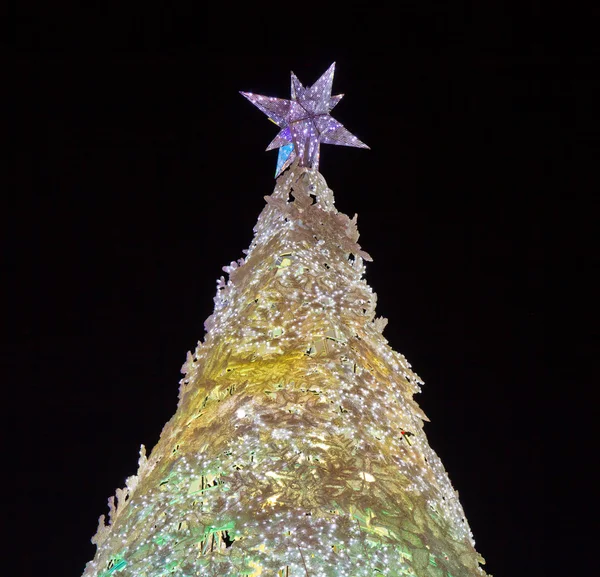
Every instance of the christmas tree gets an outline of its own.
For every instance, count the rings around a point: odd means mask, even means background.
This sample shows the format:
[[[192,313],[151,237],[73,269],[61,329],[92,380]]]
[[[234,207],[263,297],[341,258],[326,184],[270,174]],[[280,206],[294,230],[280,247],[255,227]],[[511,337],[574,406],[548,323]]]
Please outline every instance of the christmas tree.
[[[428,443],[422,427],[426,417],[412,398],[422,383],[403,356],[391,348],[382,333],[387,321],[375,316],[376,296],[364,279],[365,262],[372,259],[358,244],[357,220],[336,211],[333,194],[318,171],[319,143],[367,147],[328,114],[342,96],[331,96],[334,65],[311,87],[304,87],[293,74],[291,101],[243,93],[282,129],[269,148],[279,148],[278,178],[254,229],[255,235],[245,257],[223,268],[229,277],[218,279],[214,312],[205,322],[206,335],[182,367],[178,407],[148,458],[142,445],[138,470],[109,501],[109,520],[101,516],[93,541],[97,546],[96,556],[87,566],[83,577],[236,576],[360,576],[461,577],[484,576],[465,515],[442,464]]]

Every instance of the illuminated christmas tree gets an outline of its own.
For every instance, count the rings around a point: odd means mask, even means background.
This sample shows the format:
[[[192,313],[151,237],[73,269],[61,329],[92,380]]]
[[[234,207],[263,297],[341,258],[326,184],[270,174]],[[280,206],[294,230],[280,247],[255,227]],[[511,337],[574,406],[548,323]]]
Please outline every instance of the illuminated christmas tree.
[[[369,256],[358,244],[357,222],[336,210],[333,194],[318,171],[319,143],[366,147],[328,114],[342,96],[331,96],[334,65],[311,87],[303,87],[293,74],[291,101],[243,94],[282,128],[270,148],[280,148],[276,185],[256,223],[254,238],[244,257],[224,268],[229,277],[218,279],[214,313],[205,322],[206,335],[182,367],[178,408],[148,459],[142,446],[138,472],[111,498],[108,525],[102,515],[96,535],[97,555],[86,567],[84,577],[241,576],[352,576],[463,577],[484,576],[467,521],[442,464],[429,445],[422,428],[426,417],[412,398],[422,383],[404,357],[391,348],[382,333],[387,321],[375,316],[376,296],[363,277]]]

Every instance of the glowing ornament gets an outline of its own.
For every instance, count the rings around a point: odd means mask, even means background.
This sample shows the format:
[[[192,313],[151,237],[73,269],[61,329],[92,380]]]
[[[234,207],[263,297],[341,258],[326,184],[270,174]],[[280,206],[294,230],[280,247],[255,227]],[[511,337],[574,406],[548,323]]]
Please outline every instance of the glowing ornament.
[[[292,72],[291,77],[291,100],[269,97],[246,92],[240,92],[282,129],[266,149],[280,148],[275,174],[276,178],[281,173],[298,157],[300,166],[318,169],[319,165],[320,143],[332,144],[362,148],[370,148],[328,114],[344,95],[331,96],[335,66],[334,62],[323,75],[311,87],[304,87]]]

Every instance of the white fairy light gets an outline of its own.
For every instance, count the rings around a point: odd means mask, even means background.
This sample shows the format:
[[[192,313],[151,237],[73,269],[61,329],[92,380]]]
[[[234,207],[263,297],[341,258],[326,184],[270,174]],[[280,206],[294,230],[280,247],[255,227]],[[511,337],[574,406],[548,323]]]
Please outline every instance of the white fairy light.
[[[102,518],[96,535],[97,555],[87,566],[83,577],[136,577],[240,575],[290,577],[344,575],[355,577],[443,575],[483,577],[465,515],[444,468],[422,431],[424,416],[412,398],[422,383],[403,356],[393,351],[381,333],[384,323],[375,318],[376,296],[364,279],[364,260],[371,260],[357,243],[358,233],[352,220],[335,210],[333,194],[319,173],[294,165],[280,177],[255,227],[255,236],[244,258],[225,267],[229,278],[218,281],[214,313],[206,320],[207,333],[184,364],[178,408],[148,459],[141,458],[138,473],[117,496],[107,525]],[[284,254],[290,262],[280,269],[273,263]]]

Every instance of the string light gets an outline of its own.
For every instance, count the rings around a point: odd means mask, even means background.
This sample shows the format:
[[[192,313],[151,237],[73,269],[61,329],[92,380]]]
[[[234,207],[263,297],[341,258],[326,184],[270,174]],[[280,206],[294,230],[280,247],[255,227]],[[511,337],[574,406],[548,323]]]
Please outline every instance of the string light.
[[[442,464],[428,443],[422,427],[426,417],[412,398],[423,383],[403,356],[392,349],[382,334],[386,321],[375,316],[376,296],[363,277],[369,256],[357,243],[356,220],[336,211],[332,192],[319,172],[295,162],[279,179],[254,229],[255,236],[244,258],[223,267],[229,278],[218,279],[214,313],[205,321],[206,335],[184,364],[177,410],[148,459],[142,445],[137,473],[109,502],[108,524],[102,515],[94,541],[98,552],[87,565],[83,577],[245,576],[309,577],[342,576],[469,577],[484,576],[465,515]]]

